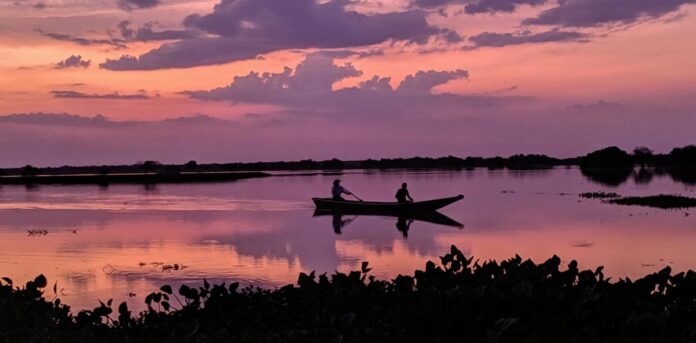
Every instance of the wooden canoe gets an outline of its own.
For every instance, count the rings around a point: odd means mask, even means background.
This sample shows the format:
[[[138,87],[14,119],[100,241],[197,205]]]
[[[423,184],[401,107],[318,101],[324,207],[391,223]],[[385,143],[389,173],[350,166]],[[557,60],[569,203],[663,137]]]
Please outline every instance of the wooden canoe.
[[[330,198],[312,198],[318,210],[346,210],[371,212],[376,214],[381,213],[418,213],[434,211],[451,204],[464,198],[463,194],[453,197],[405,203],[389,202],[360,201],[340,200],[334,200]]]

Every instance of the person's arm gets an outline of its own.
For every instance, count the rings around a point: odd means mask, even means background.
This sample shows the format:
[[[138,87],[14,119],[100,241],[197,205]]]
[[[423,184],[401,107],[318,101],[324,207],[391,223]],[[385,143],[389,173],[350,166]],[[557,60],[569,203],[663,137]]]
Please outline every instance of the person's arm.
[[[406,192],[406,197],[411,201],[409,202],[413,202],[414,201],[412,197],[411,197],[409,192],[407,190]]]
[[[352,193],[348,191],[348,190],[341,186],[341,191],[345,194],[352,195]]]

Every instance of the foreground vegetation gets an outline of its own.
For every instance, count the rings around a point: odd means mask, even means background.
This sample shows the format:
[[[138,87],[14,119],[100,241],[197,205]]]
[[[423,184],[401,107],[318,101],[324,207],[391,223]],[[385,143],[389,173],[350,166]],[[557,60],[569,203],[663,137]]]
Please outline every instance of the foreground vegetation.
[[[69,308],[56,300],[46,300],[42,295],[48,281],[42,275],[18,289],[6,278],[0,287],[0,342],[70,342],[85,341],[116,342],[192,342],[215,341],[248,342],[465,342],[692,342],[696,337],[696,272],[674,274],[667,268],[634,281],[627,278],[611,281],[604,277],[602,268],[581,271],[574,260],[562,269],[560,259],[555,256],[539,265],[518,256],[502,262],[473,262],[453,246],[437,265],[431,262],[412,276],[399,276],[388,282],[370,277],[367,263],[358,271],[330,275],[300,274],[297,284],[270,290],[239,288],[238,284],[204,285],[198,288],[181,287],[177,292],[167,285],[146,297],[148,309],[133,317],[124,302],[113,310],[110,301],[92,310],[71,314]]]

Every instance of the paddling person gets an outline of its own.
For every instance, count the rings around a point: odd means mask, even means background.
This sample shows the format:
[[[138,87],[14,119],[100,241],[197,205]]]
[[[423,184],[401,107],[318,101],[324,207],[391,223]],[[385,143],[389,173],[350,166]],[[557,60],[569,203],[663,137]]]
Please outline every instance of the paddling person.
[[[337,179],[333,181],[333,186],[331,191],[333,200],[340,200],[342,201],[346,200],[341,197],[342,194],[353,195],[352,193],[345,188],[340,185],[341,180]]]
[[[412,197],[411,197],[407,188],[407,183],[403,182],[401,187],[396,193],[395,197],[396,197],[398,203],[405,203],[412,202],[414,201]]]

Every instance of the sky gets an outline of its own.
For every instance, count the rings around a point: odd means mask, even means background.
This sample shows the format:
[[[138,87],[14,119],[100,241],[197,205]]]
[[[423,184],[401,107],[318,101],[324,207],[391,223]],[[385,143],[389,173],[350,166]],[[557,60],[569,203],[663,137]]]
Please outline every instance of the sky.
[[[136,0],[0,0],[0,167],[122,164],[154,159],[165,163],[297,160],[302,159],[356,159],[421,156],[487,156],[538,153],[559,157],[577,156],[612,144],[627,149],[645,145],[658,152],[667,152],[673,147],[696,143],[696,38],[696,0]]]

